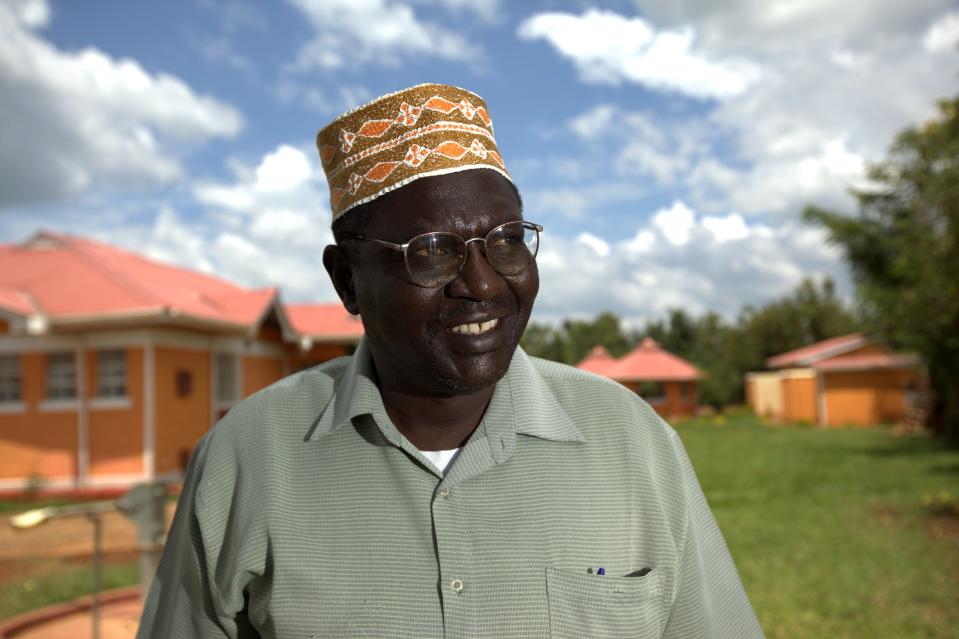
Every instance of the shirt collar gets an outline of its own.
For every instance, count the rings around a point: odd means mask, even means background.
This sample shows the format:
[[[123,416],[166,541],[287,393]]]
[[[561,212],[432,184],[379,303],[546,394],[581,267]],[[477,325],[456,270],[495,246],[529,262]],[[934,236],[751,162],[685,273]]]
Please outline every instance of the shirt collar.
[[[518,434],[554,441],[581,442],[585,439],[522,348],[517,348],[507,372],[496,385],[489,405],[472,439],[485,435],[489,442],[492,455],[497,464],[511,457]],[[336,384],[334,397],[316,422],[308,439],[318,439],[359,415],[371,415],[386,439],[397,446],[404,447],[405,439],[388,418],[380,393],[374,380],[372,360],[368,345],[364,337],[360,342],[348,366]]]

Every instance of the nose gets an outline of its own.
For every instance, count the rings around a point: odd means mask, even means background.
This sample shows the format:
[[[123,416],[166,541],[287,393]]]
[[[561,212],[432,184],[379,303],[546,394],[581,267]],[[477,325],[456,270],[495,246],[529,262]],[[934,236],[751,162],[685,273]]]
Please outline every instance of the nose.
[[[485,301],[493,298],[501,294],[507,285],[501,274],[492,267],[485,256],[485,243],[478,239],[467,242],[467,256],[464,264],[458,276],[447,285],[447,294],[452,297],[466,298],[478,301]]]

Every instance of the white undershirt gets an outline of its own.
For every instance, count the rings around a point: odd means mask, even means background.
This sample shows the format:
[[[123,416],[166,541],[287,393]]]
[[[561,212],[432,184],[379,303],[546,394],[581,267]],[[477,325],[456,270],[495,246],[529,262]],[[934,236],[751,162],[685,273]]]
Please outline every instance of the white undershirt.
[[[420,451],[423,456],[441,473],[445,474],[446,471],[456,455],[460,450],[460,448],[455,448],[450,450]]]

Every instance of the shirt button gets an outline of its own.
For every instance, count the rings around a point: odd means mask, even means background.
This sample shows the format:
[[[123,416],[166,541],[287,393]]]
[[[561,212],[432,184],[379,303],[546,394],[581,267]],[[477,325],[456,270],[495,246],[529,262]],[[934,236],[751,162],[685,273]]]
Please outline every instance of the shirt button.
[[[452,590],[458,594],[463,590],[464,586],[463,581],[457,578],[452,580],[450,586]]]
[[[448,498],[450,494],[450,490],[446,488],[443,488],[439,493],[439,494],[442,498],[446,499]]]

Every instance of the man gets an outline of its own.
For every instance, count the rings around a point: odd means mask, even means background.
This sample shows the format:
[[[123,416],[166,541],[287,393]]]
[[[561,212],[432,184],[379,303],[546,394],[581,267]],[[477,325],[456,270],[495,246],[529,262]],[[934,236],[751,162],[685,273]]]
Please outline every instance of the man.
[[[317,144],[330,185],[336,245],[325,248],[324,264],[346,309],[362,318],[366,334],[356,353],[285,379],[236,406],[200,443],[189,468],[170,537],[144,612],[139,637],[148,637],[576,637],[762,637],[761,632],[678,437],[643,401],[620,385],[561,365],[530,358],[517,348],[539,287],[535,258],[541,227],[523,220],[521,201],[498,152],[483,99],[454,86],[420,85],[377,100],[337,119],[319,133]]]

